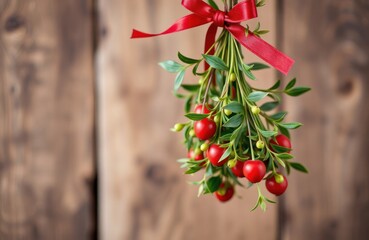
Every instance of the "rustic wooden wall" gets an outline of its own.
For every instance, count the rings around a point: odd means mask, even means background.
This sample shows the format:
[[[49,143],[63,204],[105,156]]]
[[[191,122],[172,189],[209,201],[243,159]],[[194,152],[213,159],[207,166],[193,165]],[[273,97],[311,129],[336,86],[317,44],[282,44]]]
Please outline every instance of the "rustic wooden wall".
[[[95,198],[94,187],[95,183],[94,128],[94,83],[91,9],[91,0],[81,1],[65,0],[56,2],[47,0],[8,1],[0,0],[0,160],[0,239],[4,240],[35,239],[93,239],[95,235]]]
[[[367,153],[369,142],[369,113],[368,109],[369,73],[369,2],[365,0],[344,0],[338,1],[324,0],[318,1],[284,0],[282,6],[284,17],[284,50],[298,60],[292,74],[297,76],[301,84],[312,86],[314,91],[295,101],[289,100],[286,107],[291,113],[290,117],[305,123],[304,127],[293,134],[295,153],[298,159],[306,163],[310,170],[309,176],[293,174],[290,179],[290,186],[282,212],[281,239],[318,240],[335,239],[340,240],[352,239],[359,240],[368,238],[367,230],[369,219],[369,163]]]
[[[172,134],[169,130],[176,122],[183,121],[183,102],[175,99],[172,93],[174,75],[169,74],[158,67],[157,62],[169,59],[175,59],[178,50],[189,56],[198,57],[202,51],[206,26],[184,32],[150,39],[134,40],[129,39],[132,27],[145,31],[158,32],[163,30],[181,16],[189,13],[180,5],[180,1],[157,0],[153,1],[138,0],[132,1],[99,0],[98,8],[99,22],[99,45],[97,59],[97,68],[99,120],[99,184],[100,188],[99,205],[101,239],[112,240],[128,239],[132,240],[155,239],[162,240],[233,239],[273,239],[276,234],[277,206],[270,206],[267,215],[258,211],[249,213],[257,197],[256,189],[239,191],[243,199],[235,199],[229,204],[220,204],[211,196],[198,199],[196,187],[187,184],[187,180],[198,180],[199,176],[190,177],[184,176],[176,160],[186,155],[185,151],[181,143],[181,134]],[[269,42],[275,43],[274,19],[275,15],[275,4],[271,1],[269,6],[259,13],[264,27],[273,30],[267,38]],[[270,84],[274,79],[274,71],[268,71],[259,75],[264,84]],[[198,80],[188,76],[187,82],[194,82]],[[248,54],[250,61],[255,59]]]
[[[272,30],[265,40],[275,45],[277,41],[297,62],[290,76],[298,76],[299,84],[314,87],[312,92],[298,99],[286,98],[286,109],[291,112],[288,118],[304,122],[305,126],[293,133],[294,155],[310,169],[310,175],[293,173],[290,177],[289,189],[279,206],[270,205],[267,213],[248,212],[255,200],[256,189],[239,192],[243,199],[234,199],[231,204],[220,204],[211,197],[196,198],[197,189],[185,183],[199,176],[184,176],[175,160],[185,155],[180,135],[168,131],[173,124],[184,120],[182,113],[183,102],[175,99],[171,93],[174,76],[163,71],[155,64],[159,61],[176,58],[177,50],[195,58],[202,50],[205,27],[163,37],[140,40],[129,40],[130,32],[133,27],[153,32],[160,32],[180,16],[187,14],[178,1],[160,0],[121,1],[117,0],[67,0],[59,1],[37,0],[0,0],[0,239],[12,240],[25,239],[90,239],[115,240],[254,239],[314,240],[327,239],[366,239],[366,227],[369,220],[369,165],[366,155],[369,116],[365,94],[368,89],[369,27],[369,3],[365,0],[319,1],[286,0],[272,1],[259,14],[264,27]],[[257,74],[262,86],[270,85],[275,80],[275,72],[271,70]],[[257,59],[250,54],[245,55],[251,62]],[[186,82],[198,81],[188,76]]]

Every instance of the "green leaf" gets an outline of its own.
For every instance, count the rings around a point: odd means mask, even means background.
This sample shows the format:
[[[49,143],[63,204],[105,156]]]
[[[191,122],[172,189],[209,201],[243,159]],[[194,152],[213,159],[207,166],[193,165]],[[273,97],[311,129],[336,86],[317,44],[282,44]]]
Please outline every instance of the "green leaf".
[[[227,149],[222,155],[218,162],[220,162],[227,158],[230,154],[232,150],[232,146],[229,146]]]
[[[212,164],[208,164],[206,168],[206,175],[208,176],[212,176],[214,174],[215,170],[215,169]]]
[[[254,62],[255,63],[250,63],[247,65],[253,65],[252,69],[250,70],[261,70],[269,68],[269,66],[262,63]]]
[[[279,104],[279,102],[275,102],[277,101],[273,102],[268,102],[263,104],[260,108],[262,111],[270,111],[276,108]]]
[[[191,113],[187,113],[189,114],[185,114],[185,117],[189,118],[191,120],[198,121],[203,119],[209,116],[209,114],[201,114]]]
[[[184,68],[183,70],[178,73],[175,79],[174,88],[175,91],[177,91],[181,85],[184,78],[185,72]]]
[[[182,87],[182,88],[190,92],[197,92],[200,87],[200,86],[199,84],[193,85],[184,84],[180,86]]]
[[[254,30],[254,31],[258,31],[259,30],[261,26],[260,22],[258,22]]]
[[[257,78],[252,74],[251,70],[250,72],[251,67],[245,64],[243,64],[240,66],[240,70],[244,73],[245,73],[246,76],[252,80],[254,80]]]
[[[197,72],[200,62],[199,62],[195,64],[192,70],[193,75],[197,76],[195,75],[201,75],[198,73]]]
[[[174,92],[174,96],[178,98],[186,98],[186,96],[182,94],[180,94],[176,92]]]
[[[181,163],[185,163],[189,161],[191,159],[189,158],[180,158],[182,159],[178,159],[177,162]]]
[[[206,185],[208,192],[212,193],[218,190],[222,182],[222,180],[220,176],[215,176],[217,177],[212,177],[208,180],[206,181]]]
[[[282,147],[278,145],[274,144],[271,144],[272,147],[275,152],[280,153],[286,153],[290,151],[292,150],[289,148]]]
[[[219,137],[219,140],[222,142],[230,141],[232,136],[232,133],[227,133],[229,134],[225,134]]]
[[[212,6],[215,10],[219,10],[219,8],[216,3],[212,0],[207,0],[210,6]]]
[[[204,186],[202,183],[199,187],[198,191],[198,195],[196,196],[200,197],[200,194],[201,196],[204,192]]]
[[[223,123],[223,127],[235,128],[241,125],[241,124],[243,120],[243,115],[239,114],[235,115],[228,120],[224,125]]]
[[[267,90],[274,90],[279,88],[281,83],[281,80],[278,80],[272,87]]]
[[[251,70],[253,66],[251,65],[250,65],[243,63],[241,66],[245,69],[243,70],[250,71]]]
[[[286,165],[284,161],[278,157],[276,157],[277,162],[284,168],[286,168]]]
[[[287,112],[281,111],[283,112],[279,112],[270,116],[270,118],[274,120],[275,121],[279,122],[282,121],[287,114]]]
[[[261,7],[265,5],[265,0],[261,0],[257,2],[256,5],[257,7]]]
[[[191,96],[187,98],[185,104],[185,112],[187,113],[191,111],[191,109],[193,97]]]
[[[247,98],[248,98],[249,101],[256,102],[261,100],[267,96],[268,94],[268,92],[255,91],[251,93],[250,93]]]
[[[301,172],[308,173],[308,169],[307,171],[306,167],[299,163],[295,162],[290,162],[290,166],[296,170]]]
[[[174,61],[170,60],[162,62],[159,63],[159,65],[164,69],[169,72],[173,73],[180,72],[182,71],[184,67],[180,64]]]
[[[279,123],[279,126],[282,126],[283,128],[290,129],[296,129],[300,127],[301,125],[302,127],[302,124],[298,122],[292,122],[288,123]]]
[[[217,70],[216,73],[216,77],[217,87],[218,85],[220,90],[222,90],[223,89],[225,80],[224,77],[220,72],[220,71]]]
[[[227,169],[228,174],[236,184],[242,187],[244,187],[244,185],[237,179],[239,178],[235,176],[231,169],[227,167],[226,169]]]
[[[263,202],[260,202],[260,207],[263,212],[267,211],[266,210],[266,205],[265,201],[261,201]]]
[[[261,130],[259,129],[261,134],[265,137],[268,138],[269,138],[278,134],[277,132],[273,131],[267,131]]]
[[[200,166],[195,166],[190,168],[184,173],[187,174],[192,174],[197,172],[203,168]]]
[[[287,164],[286,167],[286,171],[289,176],[291,169],[290,164]]]
[[[256,78],[252,73],[251,71],[244,71],[245,75],[252,80],[256,80]]]
[[[269,30],[259,30],[261,31],[257,31],[257,35],[263,35],[269,33]]]
[[[234,113],[243,113],[244,111],[244,106],[241,104],[237,102],[232,102],[230,103],[223,108],[231,111]]]
[[[281,102],[281,98],[278,94],[271,92],[269,92],[269,97],[273,99],[274,101]]]
[[[275,204],[276,202],[267,198],[264,199],[267,201],[267,202]]]
[[[208,55],[202,54],[204,55],[202,55],[207,63],[213,68],[221,70],[229,70],[228,66],[227,66],[223,60],[216,56]]]
[[[293,156],[290,154],[286,153],[282,153],[277,155],[280,159],[290,160],[288,159],[293,159]]]
[[[298,87],[291,89],[286,92],[286,94],[288,94],[290,96],[299,96],[311,90],[311,88],[305,87]]]
[[[290,138],[290,133],[288,129],[281,126],[279,126],[279,129],[281,133],[289,138]]]
[[[195,59],[191,58],[185,56],[179,52],[178,53],[178,58],[183,62],[189,64],[194,64],[200,61],[200,60]]]
[[[240,138],[240,134],[239,133],[242,129],[243,128],[238,128],[235,130],[231,133],[230,132],[231,136],[230,141],[234,141],[235,145],[237,145],[236,140],[239,136]]]
[[[293,88],[296,83],[296,78],[293,79],[289,82],[285,88],[285,90],[288,90],[292,88],[292,86]]]

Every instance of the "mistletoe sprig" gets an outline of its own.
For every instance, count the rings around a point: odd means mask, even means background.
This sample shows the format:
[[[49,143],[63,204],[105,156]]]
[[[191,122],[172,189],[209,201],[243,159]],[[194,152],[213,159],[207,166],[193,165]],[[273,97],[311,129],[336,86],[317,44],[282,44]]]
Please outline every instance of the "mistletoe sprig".
[[[251,82],[257,80],[253,72],[269,68],[263,63],[245,63],[240,45],[228,31],[224,29],[209,50],[198,59],[190,58],[178,52],[178,57],[182,64],[175,61],[160,62],[160,66],[169,72],[176,73],[174,84],[175,96],[185,99],[185,111],[188,122],[175,124],[172,130],[177,132],[184,131],[184,142],[188,151],[188,158],[178,159],[187,174],[193,174],[200,171],[204,172],[203,178],[199,181],[192,183],[199,186],[199,195],[212,193],[222,202],[228,201],[233,197],[236,186],[242,187],[256,185],[258,190],[258,197],[254,209],[260,206],[262,210],[266,210],[266,202],[275,203],[263,195],[259,186],[260,181],[264,181],[268,191],[278,196],[284,193],[288,185],[287,177],[280,172],[285,168],[288,175],[292,169],[307,173],[307,169],[302,164],[292,161],[293,157],[291,153],[290,130],[299,128],[302,124],[298,122],[285,122],[287,112],[283,111],[275,112],[281,102],[282,93],[296,98],[311,89],[307,87],[296,86],[296,79],[292,79],[283,89],[279,79],[272,87],[265,89],[259,89],[252,86]],[[200,77],[199,84],[182,84],[187,70],[192,70],[192,75]],[[260,29],[260,22],[252,33],[259,36],[268,32]],[[230,9],[238,2],[232,0],[224,2],[226,8]],[[198,69],[205,62],[210,66],[203,72]],[[214,1],[208,1],[213,8],[219,9]],[[256,2],[258,7],[264,6],[264,0]],[[258,104],[262,99],[269,99],[263,105]],[[181,87],[187,94],[177,93]],[[244,34],[248,34],[251,30],[247,27]]]

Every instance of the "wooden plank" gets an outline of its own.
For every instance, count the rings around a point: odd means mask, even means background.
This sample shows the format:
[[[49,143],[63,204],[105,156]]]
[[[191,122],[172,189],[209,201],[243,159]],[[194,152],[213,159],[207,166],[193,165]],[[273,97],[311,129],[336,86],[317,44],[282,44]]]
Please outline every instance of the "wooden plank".
[[[300,84],[313,87],[313,91],[304,97],[297,99],[289,99],[287,109],[291,111],[290,119],[304,122],[304,127],[293,134],[294,153],[299,161],[306,163],[310,170],[310,175],[292,174],[283,211],[281,239],[312,239],[316,240],[337,239],[367,239],[367,228],[369,220],[369,182],[367,154],[369,129],[368,97],[369,85],[367,79],[369,73],[368,62],[369,43],[368,23],[369,5],[367,1],[353,0],[334,1],[324,0],[318,2],[298,0],[284,0],[284,7],[285,51],[296,59],[297,63],[291,76],[297,76]]]
[[[12,240],[21,239],[91,239],[95,234],[95,204],[93,195],[95,186],[94,141],[94,90],[91,12],[92,12],[91,0],[80,1],[68,0],[59,1],[39,0],[27,1],[0,1],[0,10],[0,157],[0,239]]]
[[[151,1],[140,0],[127,1],[99,0],[99,39],[97,59],[98,104],[99,168],[99,185],[101,190],[99,200],[99,214],[100,238],[104,240],[113,240],[128,239],[132,240],[145,239],[176,240],[183,239],[273,239],[276,234],[276,206],[270,206],[268,213],[264,214],[259,211],[249,212],[257,197],[256,189],[240,191],[243,200],[235,199],[229,204],[220,204],[211,196],[197,199],[197,188],[185,182],[196,179],[200,176],[190,177],[184,176],[175,160],[185,155],[180,134],[173,134],[169,130],[175,122],[184,121],[182,110],[183,103],[172,96],[173,76],[160,69],[156,63],[163,60],[175,59],[178,50],[189,56],[198,57],[202,51],[206,27],[191,30],[163,37],[141,40],[130,40],[130,31],[134,26],[144,31],[158,32],[166,28],[178,18],[189,13],[176,1],[161,0]],[[266,28],[274,30],[275,4],[271,4],[259,13]],[[263,80],[275,78],[272,70],[258,76]],[[275,32],[266,38],[271,43],[275,42]],[[189,82],[199,80],[188,77]],[[254,59],[247,54],[249,61]]]

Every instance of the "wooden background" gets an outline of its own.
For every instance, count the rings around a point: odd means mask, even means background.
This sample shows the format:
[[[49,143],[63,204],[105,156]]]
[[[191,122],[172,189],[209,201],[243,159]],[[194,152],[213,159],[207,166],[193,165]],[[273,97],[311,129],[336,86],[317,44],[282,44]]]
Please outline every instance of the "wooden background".
[[[369,220],[369,163],[366,150],[369,146],[369,100],[365,94],[368,90],[369,65],[369,4],[368,0],[315,1],[289,0],[267,1],[268,6],[259,11],[259,19],[264,27],[272,30],[264,39],[283,50],[298,61],[288,77],[298,76],[299,84],[314,87],[312,92],[298,99],[284,98],[290,119],[301,121],[306,125],[293,133],[294,153],[298,160],[306,164],[310,170],[310,175],[291,173],[289,190],[277,205],[269,205],[268,213],[248,212],[256,198],[256,189],[240,192],[242,199],[235,199],[229,204],[220,204],[211,197],[196,198],[196,188],[185,183],[198,176],[184,176],[175,160],[185,154],[180,135],[169,132],[171,125],[182,120],[182,102],[174,98],[171,92],[174,76],[161,70],[156,63],[163,60],[175,59],[177,50],[194,57],[201,53],[206,27],[162,37],[143,40],[129,40],[132,27],[157,33],[188,12],[180,6],[180,1],[160,0],[66,0],[60,1],[38,0],[0,0],[0,240],[36,239],[169,240],[228,239],[285,240],[368,239],[366,230]],[[269,70],[258,74],[260,86],[269,86],[276,78],[276,71]],[[192,82],[198,81],[189,75],[185,81]],[[245,54],[250,61],[257,60],[253,55]]]

